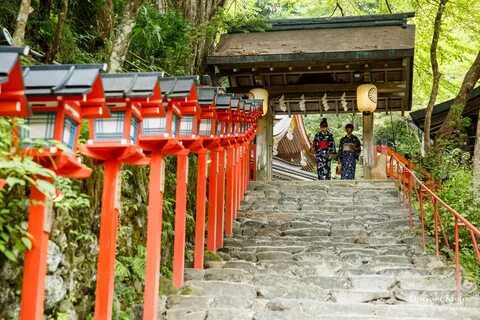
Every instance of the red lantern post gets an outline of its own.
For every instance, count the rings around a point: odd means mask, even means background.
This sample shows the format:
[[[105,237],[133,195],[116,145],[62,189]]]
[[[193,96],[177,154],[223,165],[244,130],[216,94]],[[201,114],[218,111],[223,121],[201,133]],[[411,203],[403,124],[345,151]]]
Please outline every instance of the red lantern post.
[[[24,85],[19,55],[27,55],[29,51],[28,47],[18,47],[0,46],[0,116],[5,116],[26,117],[30,116],[30,112],[27,101],[24,94]]]
[[[219,138],[215,135],[217,120],[218,120],[215,105],[215,96],[218,90],[216,87],[201,87],[197,89],[198,101],[202,110],[199,134],[202,139],[203,144],[203,148],[197,152],[198,156],[197,194],[196,219],[195,244],[194,253],[194,268],[199,269],[203,269],[204,259],[205,225],[206,188],[207,154],[208,149],[216,148],[219,143]],[[211,164],[211,170],[217,170]],[[214,191],[211,186],[210,190]],[[210,179],[210,184],[213,182]]]
[[[168,102],[169,108],[176,109],[182,117],[180,119],[175,117],[175,122],[171,122],[172,128],[176,138],[176,142],[171,142],[169,146],[162,149],[163,154],[177,155],[177,181],[176,192],[174,253],[173,262],[173,283],[175,287],[179,288],[183,285],[185,244],[186,220],[187,189],[188,179],[188,155],[190,151],[195,152],[202,148],[202,141],[198,135],[201,110],[198,104],[196,86],[197,77],[179,77],[175,78],[162,78],[160,82],[164,98]]]
[[[100,71],[105,70],[106,65],[49,65],[26,67],[23,72],[25,91],[32,114],[27,120],[26,129],[20,130],[20,146],[23,150],[24,154],[33,156],[36,162],[53,171],[58,175],[73,178],[86,178],[91,174],[91,170],[82,164],[75,154],[82,119],[108,112],[105,103],[102,85],[100,78]],[[52,205],[48,197],[39,191],[36,187],[32,187],[28,231],[33,237],[33,245],[31,250],[27,251],[25,257],[21,304],[20,319],[39,320],[43,318],[44,290],[49,232],[51,227]]]
[[[140,133],[142,129],[143,111],[149,115],[156,114],[163,115],[164,111],[161,104],[161,97],[157,79],[162,74],[139,74],[106,74],[102,76],[102,80],[108,105],[110,109],[111,117],[103,119],[91,119],[89,123],[90,135],[86,145],[82,146],[82,151],[85,155],[104,162],[104,183],[103,187],[98,262],[94,319],[111,319],[114,287],[114,278],[118,217],[120,209],[121,187],[120,169],[122,164],[144,165],[149,163],[149,159],[145,157],[139,143]]]
[[[223,246],[224,223],[225,189],[225,146],[228,142],[231,136],[231,105],[233,94],[217,94],[216,99],[216,109],[218,118],[217,129],[218,144],[211,148],[213,170],[211,170],[210,180],[209,201],[209,217],[207,246],[208,250],[213,251]],[[215,203],[210,204],[213,198]]]

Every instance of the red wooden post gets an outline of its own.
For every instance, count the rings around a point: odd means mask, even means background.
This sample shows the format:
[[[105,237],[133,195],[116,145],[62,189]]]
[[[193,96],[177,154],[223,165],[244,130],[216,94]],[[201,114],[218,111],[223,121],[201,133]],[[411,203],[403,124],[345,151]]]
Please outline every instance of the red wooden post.
[[[47,259],[49,232],[48,219],[49,206],[46,196],[39,191],[35,186],[32,186],[30,199],[28,231],[33,237],[32,249],[25,252],[22,293],[21,302],[20,319],[25,320],[41,320],[43,316],[44,304],[44,296],[45,280],[47,268]]]
[[[116,248],[117,232],[120,197],[120,191],[119,174],[121,163],[116,160],[107,160],[104,165],[104,179],[102,195],[102,203],[100,227],[99,249],[97,273],[97,283],[95,295],[95,310],[94,317],[96,320],[105,319],[111,319],[112,315],[112,308],[114,289],[114,277]]]
[[[144,292],[144,307],[143,320],[153,320],[157,318],[159,287],[161,252],[162,226],[162,221],[164,177],[164,171],[163,154],[158,149],[151,154],[149,185],[149,197],[148,208],[146,262],[145,291]]]
[[[218,166],[217,162],[218,156],[218,152],[213,150],[211,152],[211,161],[209,173],[209,185],[208,208],[208,229],[207,248],[209,251],[216,252],[216,227],[217,195],[217,184]]]
[[[194,268],[198,269],[202,269],[204,264],[204,253],[205,231],[205,215],[206,193],[206,181],[207,159],[207,150],[203,149],[198,152],[198,163],[197,186],[196,220],[195,238],[194,257]]]
[[[224,208],[225,202],[225,155],[224,148],[220,146],[218,156],[219,154],[218,162],[219,170],[217,186],[217,216],[216,243],[217,248],[223,247],[224,232],[225,212]]]
[[[232,146],[227,146],[227,171],[226,178],[227,176],[226,183],[226,215],[225,234],[228,236],[232,236],[232,225],[234,216],[233,205],[233,197],[234,175],[233,168],[234,150]]]
[[[233,215],[233,219],[235,220],[237,216],[237,189],[238,179],[237,164],[238,152],[238,148],[235,146],[233,149],[233,154],[232,169],[233,173],[232,192],[232,199]]]
[[[187,182],[188,176],[187,172],[188,168],[188,150],[181,150],[177,156],[177,175],[176,198],[175,219],[175,223],[174,230],[175,228],[174,244],[173,267],[173,285],[177,288],[181,288],[183,284],[184,270],[185,243],[186,223],[186,210]]]

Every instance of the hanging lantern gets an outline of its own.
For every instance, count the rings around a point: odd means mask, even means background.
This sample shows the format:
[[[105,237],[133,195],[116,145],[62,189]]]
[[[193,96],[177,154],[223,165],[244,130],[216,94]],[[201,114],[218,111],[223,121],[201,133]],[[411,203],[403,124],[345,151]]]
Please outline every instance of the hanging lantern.
[[[251,90],[250,89],[250,93],[254,95],[254,99],[263,99],[263,115],[265,115],[268,111],[268,91],[262,88],[255,88]]]
[[[377,87],[372,84],[362,84],[357,87],[357,107],[359,111],[365,114],[370,114],[376,110],[377,102]]]

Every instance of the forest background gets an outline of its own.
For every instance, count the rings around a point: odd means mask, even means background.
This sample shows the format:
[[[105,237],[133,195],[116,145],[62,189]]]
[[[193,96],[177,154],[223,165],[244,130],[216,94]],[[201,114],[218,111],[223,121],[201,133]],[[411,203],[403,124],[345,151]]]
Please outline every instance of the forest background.
[[[15,43],[28,46],[44,55],[40,59],[23,61],[30,64],[56,61],[60,63],[109,63],[111,71],[165,71],[166,75],[202,74],[205,70],[205,56],[213,49],[221,34],[232,27],[247,24],[260,29],[268,27],[267,19],[396,13],[414,11],[417,15],[409,21],[417,26],[414,73],[413,110],[427,107],[432,91],[431,47],[439,5],[442,0],[218,0],[4,0],[0,5],[0,25],[13,33]],[[93,309],[102,173],[102,169],[84,160],[95,169],[92,177],[84,181],[55,178],[54,183],[66,197],[56,204],[47,281],[46,319],[90,319]],[[23,252],[32,245],[26,232],[29,183],[35,183],[34,175],[47,174],[31,160],[11,153],[11,122],[0,117],[0,178],[7,178],[7,186],[0,194],[0,288],[0,319],[15,319],[19,309]],[[140,309],[143,290],[148,168],[124,166],[122,170],[122,207],[117,251],[114,312],[116,319],[131,319]],[[480,225],[479,204],[474,197],[470,154],[461,149],[461,135],[458,143],[443,150],[441,154],[422,156],[422,138],[409,124],[407,114],[376,114],[376,141],[386,140],[400,153],[409,155],[421,168],[426,168],[442,183],[441,196],[475,224]],[[440,72],[437,103],[455,97],[480,48],[480,1],[451,0],[446,3],[439,31],[437,57]],[[171,274],[175,178],[175,158],[167,158],[162,241],[162,291],[169,290],[168,279]],[[194,221],[195,184],[190,183],[188,193],[187,241],[186,259],[192,261]],[[353,121],[361,133],[361,115],[329,116],[331,129],[338,140],[342,136],[344,123]],[[469,280],[480,282],[480,272],[468,246],[462,246],[462,260]],[[311,136],[318,130],[319,116],[308,116],[304,121]],[[189,179],[195,182],[196,160],[192,155],[190,162]],[[444,221],[451,237],[451,221]],[[81,138],[88,136],[84,125]],[[53,185],[43,185],[44,189],[52,189]]]

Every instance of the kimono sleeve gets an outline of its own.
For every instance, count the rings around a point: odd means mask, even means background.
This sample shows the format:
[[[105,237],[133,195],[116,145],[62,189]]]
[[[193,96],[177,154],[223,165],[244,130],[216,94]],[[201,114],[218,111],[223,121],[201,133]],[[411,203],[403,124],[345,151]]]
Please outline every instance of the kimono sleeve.
[[[331,154],[335,154],[336,152],[335,142],[333,137],[334,136],[330,134],[328,137],[329,145],[328,153],[329,152]]]

